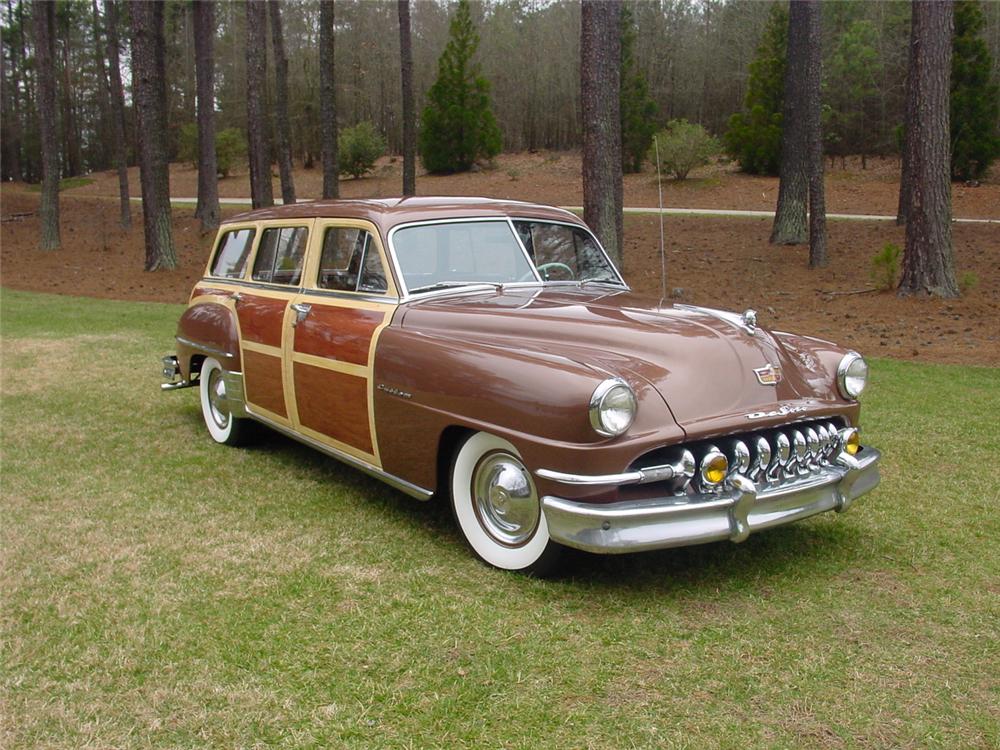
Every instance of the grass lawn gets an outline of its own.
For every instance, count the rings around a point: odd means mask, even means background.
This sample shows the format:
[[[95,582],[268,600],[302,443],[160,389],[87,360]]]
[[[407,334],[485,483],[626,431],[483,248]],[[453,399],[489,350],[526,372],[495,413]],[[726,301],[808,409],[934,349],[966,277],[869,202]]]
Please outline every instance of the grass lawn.
[[[246,451],[215,446],[201,424],[195,390],[159,393],[159,357],[170,351],[178,307],[2,292],[2,467],[0,601],[0,747],[298,747],[459,748],[997,747],[1000,742],[1000,461],[997,448],[1000,370],[875,361],[862,434],[884,452],[882,486],[843,516],[828,515],[731,543],[623,557],[573,556],[564,578],[542,582],[485,568],[466,552],[443,505],[422,504],[275,434]]]

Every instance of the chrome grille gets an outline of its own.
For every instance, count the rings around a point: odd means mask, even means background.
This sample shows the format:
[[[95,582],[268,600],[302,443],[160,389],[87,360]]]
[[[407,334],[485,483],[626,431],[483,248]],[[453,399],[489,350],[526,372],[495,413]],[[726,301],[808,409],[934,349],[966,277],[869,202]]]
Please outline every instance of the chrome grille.
[[[840,432],[847,425],[841,417],[798,422],[777,427],[734,434],[659,449],[646,454],[629,468],[638,469],[671,463],[688,450],[694,458],[695,465],[700,466],[703,458],[714,449],[721,451],[729,461],[729,477],[739,473],[758,484],[779,483],[818,472],[835,461],[842,448]],[[668,489],[679,495],[718,491],[726,484],[715,487],[705,486],[696,471],[693,477],[675,477]]]

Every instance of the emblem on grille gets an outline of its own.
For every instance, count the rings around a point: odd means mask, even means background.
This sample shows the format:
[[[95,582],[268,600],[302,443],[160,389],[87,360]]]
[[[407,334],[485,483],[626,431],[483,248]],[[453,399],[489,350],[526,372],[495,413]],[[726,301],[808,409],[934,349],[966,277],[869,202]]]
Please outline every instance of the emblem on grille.
[[[759,368],[753,370],[760,384],[765,385],[775,385],[782,380],[782,372],[780,367],[775,365],[767,364],[766,366]]]

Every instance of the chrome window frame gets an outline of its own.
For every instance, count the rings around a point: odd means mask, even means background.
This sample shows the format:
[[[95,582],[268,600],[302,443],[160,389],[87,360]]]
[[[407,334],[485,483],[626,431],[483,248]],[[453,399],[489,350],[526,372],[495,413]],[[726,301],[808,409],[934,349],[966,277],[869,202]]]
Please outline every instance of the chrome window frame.
[[[581,281],[546,281],[542,279],[534,262],[523,243],[514,225],[514,221],[526,221],[566,226],[572,228],[577,228],[587,233],[617,277],[620,285],[614,284],[617,289],[630,290],[618,269],[594,234],[585,224],[549,219],[538,219],[527,216],[473,216],[421,220],[396,225],[389,230],[386,239],[386,246],[393,273],[396,275],[397,287],[401,290],[399,303],[470,291],[480,291],[484,289],[497,287],[495,282],[471,282],[465,287],[456,287],[425,293],[411,294],[399,266],[394,240],[396,232],[403,229],[421,226],[463,223],[506,222],[535,278],[535,281],[514,282],[502,283],[504,288],[524,288],[543,287],[547,285],[579,286]],[[602,282],[588,282],[596,284]]]

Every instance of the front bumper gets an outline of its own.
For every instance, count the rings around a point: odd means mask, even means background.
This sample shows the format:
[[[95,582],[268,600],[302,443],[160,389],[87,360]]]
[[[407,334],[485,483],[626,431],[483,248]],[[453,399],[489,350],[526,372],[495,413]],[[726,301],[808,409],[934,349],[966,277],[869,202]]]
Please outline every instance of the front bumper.
[[[808,476],[775,484],[757,484],[738,474],[727,480],[727,489],[719,493],[666,497],[606,504],[583,503],[551,496],[543,497],[542,504],[550,537],[563,545],[597,553],[623,553],[683,546],[725,540],[741,542],[753,532],[792,522],[826,511],[843,512],[859,497],[877,486],[880,480],[878,465],[880,452],[865,446],[855,457],[842,452],[835,462]]]

